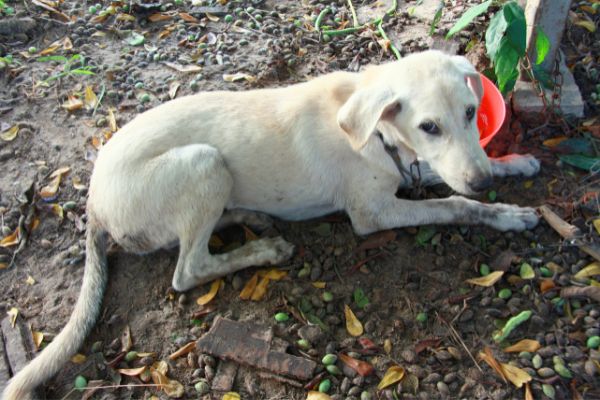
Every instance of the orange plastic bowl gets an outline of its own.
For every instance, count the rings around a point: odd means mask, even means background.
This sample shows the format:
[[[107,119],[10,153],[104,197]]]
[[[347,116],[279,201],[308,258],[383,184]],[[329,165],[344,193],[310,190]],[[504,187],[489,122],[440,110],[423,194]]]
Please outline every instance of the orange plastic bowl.
[[[478,111],[477,120],[478,127],[480,134],[480,146],[485,147],[499,131],[505,119],[506,115],[505,103],[501,93],[494,83],[482,74],[480,74],[484,92],[482,100]]]

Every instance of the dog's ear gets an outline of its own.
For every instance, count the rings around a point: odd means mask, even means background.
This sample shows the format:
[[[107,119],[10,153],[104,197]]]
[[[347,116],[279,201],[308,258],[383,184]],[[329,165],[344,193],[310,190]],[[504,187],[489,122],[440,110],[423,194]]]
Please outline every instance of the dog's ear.
[[[461,73],[462,72],[465,78],[467,85],[473,92],[477,97],[480,102],[483,95],[483,87],[480,75],[479,74],[469,60],[462,56],[453,56],[452,60]]]
[[[390,88],[377,86],[373,86],[358,90],[352,94],[339,110],[337,114],[337,121],[339,126],[347,133],[353,148],[357,150],[361,149],[366,143],[370,136],[374,131],[378,122],[383,118],[393,118],[401,107]]]

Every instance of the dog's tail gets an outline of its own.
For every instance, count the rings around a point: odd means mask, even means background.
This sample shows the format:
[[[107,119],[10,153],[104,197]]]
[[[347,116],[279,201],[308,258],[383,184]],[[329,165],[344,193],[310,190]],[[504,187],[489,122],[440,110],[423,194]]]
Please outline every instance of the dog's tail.
[[[32,398],[34,389],[56,374],[60,369],[77,351],[84,341],[88,333],[94,325],[99,313],[107,279],[106,246],[107,234],[90,220],[88,224],[86,243],[86,257],[84,275],[79,297],[69,321],[64,328],[46,348],[24,368],[10,380],[2,395],[2,400],[22,400]]]

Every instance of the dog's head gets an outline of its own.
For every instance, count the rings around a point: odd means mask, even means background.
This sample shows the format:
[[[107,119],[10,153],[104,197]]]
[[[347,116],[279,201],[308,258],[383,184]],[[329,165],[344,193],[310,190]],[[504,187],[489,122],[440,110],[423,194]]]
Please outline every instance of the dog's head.
[[[491,163],[479,143],[479,134],[477,126],[477,110],[483,94],[481,79],[474,67],[463,57],[446,55],[437,51],[428,51],[409,56],[400,61],[375,67],[365,72],[365,79],[337,112],[338,124],[347,134],[354,149],[360,151],[376,131],[380,131],[388,144],[407,147],[430,165],[450,187],[463,194],[472,194],[488,187],[492,181]]]

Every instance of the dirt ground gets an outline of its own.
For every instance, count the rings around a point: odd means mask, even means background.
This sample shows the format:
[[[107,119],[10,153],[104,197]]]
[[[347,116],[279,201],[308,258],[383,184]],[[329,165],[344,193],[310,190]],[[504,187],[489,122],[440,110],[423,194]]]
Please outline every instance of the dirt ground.
[[[567,300],[559,298],[559,288],[582,284],[572,277],[594,259],[560,238],[544,221],[532,231],[502,233],[483,227],[442,226],[402,229],[367,238],[355,235],[346,216],[336,215],[313,221],[290,223],[277,220],[274,228],[256,235],[282,235],[299,249],[293,260],[277,267],[290,273],[282,281],[272,281],[262,301],[240,300],[240,290],[258,269],[249,269],[229,277],[213,302],[214,311],[201,317],[195,300],[209,290],[209,284],[180,294],[169,288],[178,249],[133,256],[114,248],[109,257],[110,277],[99,321],[79,352],[87,357],[82,363],[69,363],[42,391],[47,398],[82,398],[82,393],[72,390],[77,374],[116,387],[97,390],[91,398],[112,399],[168,398],[164,392],[148,386],[137,377],[121,376],[113,369],[140,366],[140,359],[106,365],[118,355],[122,333],[129,327],[135,351],[153,353],[153,360],[168,360],[170,378],[183,383],[186,398],[222,398],[222,392],[199,393],[197,382],[211,382],[216,360],[197,354],[169,362],[168,355],[206,332],[215,315],[274,327],[275,334],[290,343],[289,352],[319,361],[327,353],[351,353],[375,366],[375,373],[365,379],[339,361],[340,374],[321,374],[333,383],[329,393],[335,399],[413,398],[522,399],[525,390],[508,384],[477,356],[488,345],[498,360],[523,368],[534,377],[530,384],[535,399],[600,398],[600,352],[586,346],[587,339],[600,333],[600,308],[590,299]],[[83,273],[86,187],[98,148],[113,134],[112,122],[121,127],[139,113],[172,98],[204,90],[238,90],[285,85],[335,70],[358,70],[362,65],[394,60],[394,56],[372,31],[326,39],[310,29],[323,4],[313,1],[215,1],[146,3],[131,2],[129,11],[98,17],[112,2],[62,1],[57,8],[75,21],[66,25],[59,14],[28,2],[8,2],[17,15],[0,17],[0,58],[11,54],[15,62],[0,69],[0,132],[19,125],[15,139],[0,141],[0,212],[3,238],[11,235],[20,224],[30,230],[32,221],[40,221],[15,257],[16,246],[0,247],[0,310],[16,308],[34,332],[44,332],[42,347],[63,328],[77,298]],[[541,141],[566,134],[580,137],[580,131],[548,127],[534,132],[513,117],[490,148],[498,156],[509,151],[531,152],[543,160],[542,172],[533,179],[500,179],[480,200],[535,206],[549,204],[560,216],[579,227],[585,240],[599,239],[591,223],[599,215],[597,176],[563,165]],[[440,46],[463,55],[472,38],[480,37],[484,26],[481,22],[447,43],[440,39],[471,2],[449,1],[434,36],[429,35],[430,23],[421,8],[432,2],[400,2],[396,15],[383,22],[387,35],[403,54]],[[598,35],[570,23],[564,48],[586,101],[586,121],[598,113],[598,104],[590,97],[599,81],[590,71],[598,61]],[[309,389],[262,377],[259,372],[242,366],[231,389],[245,399],[305,399]],[[343,305],[351,305],[376,349],[369,349],[346,332]],[[534,315],[500,345],[491,336],[508,318],[529,309]],[[470,285],[464,280],[480,276],[481,263],[506,270],[506,277],[488,289]],[[225,251],[253,236],[239,226],[220,233],[214,251]],[[405,379],[379,392],[376,387],[389,366],[396,363],[406,369]],[[309,330],[310,349],[302,348],[296,342],[307,335],[303,318],[294,318],[294,309],[317,317],[324,329]],[[354,0],[361,21],[383,14],[388,5]],[[526,338],[539,341],[539,352],[504,353],[502,347]],[[38,193],[52,181],[52,172],[68,166],[56,195],[43,200]],[[40,61],[44,49],[47,56],[83,55],[85,64],[73,60],[69,71],[63,59]],[[351,20],[346,0],[329,3],[341,21]],[[99,100],[97,108],[78,107],[88,85]],[[517,280],[522,263],[533,266],[534,280]],[[421,196],[430,198],[450,195],[447,187],[433,187]],[[570,377],[556,373],[556,356],[569,368]],[[359,308],[354,295],[361,288],[370,304]],[[292,319],[276,323],[273,315],[286,311]],[[539,285],[548,279],[556,286],[543,294]],[[6,23],[27,16],[34,17],[33,23]],[[72,72],[90,65],[94,75]],[[227,74],[248,74],[232,83]],[[581,13],[582,2],[574,2],[573,12]],[[511,289],[510,297],[498,297],[502,289]],[[68,111],[69,95],[75,98]],[[324,20],[338,27],[340,21]]]

